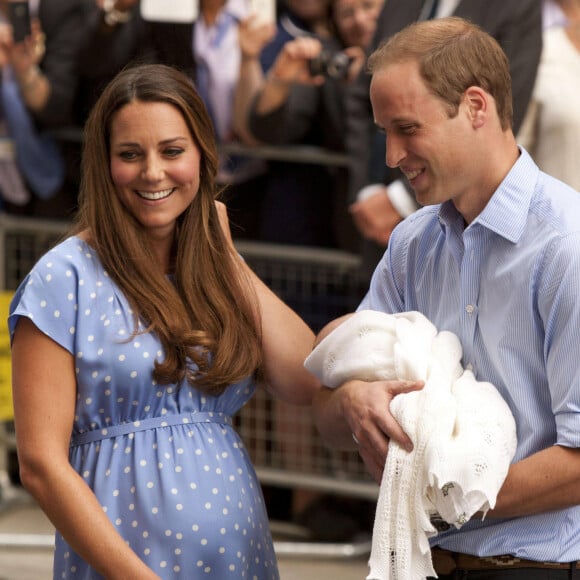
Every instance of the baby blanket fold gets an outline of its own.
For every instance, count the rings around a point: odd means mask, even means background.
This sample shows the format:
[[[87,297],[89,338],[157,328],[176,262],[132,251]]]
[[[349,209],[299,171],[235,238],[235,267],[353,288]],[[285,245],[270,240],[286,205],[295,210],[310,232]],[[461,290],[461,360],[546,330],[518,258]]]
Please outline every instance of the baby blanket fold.
[[[410,453],[391,441],[378,497],[367,580],[417,580],[436,575],[432,565],[429,538],[438,533],[430,521],[433,516],[439,517],[449,524],[459,528],[477,512],[486,512],[495,505],[497,494],[505,478],[516,449],[516,427],[510,409],[492,384],[475,380],[473,373],[461,367],[462,349],[457,337],[452,332],[439,332],[427,318],[418,312],[391,314],[367,310],[357,312],[322,340],[305,361],[305,367],[329,387],[336,388],[351,378],[366,381],[401,379],[426,381],[423,390],[395,396],[389,410],[413,442],[414,450]]]

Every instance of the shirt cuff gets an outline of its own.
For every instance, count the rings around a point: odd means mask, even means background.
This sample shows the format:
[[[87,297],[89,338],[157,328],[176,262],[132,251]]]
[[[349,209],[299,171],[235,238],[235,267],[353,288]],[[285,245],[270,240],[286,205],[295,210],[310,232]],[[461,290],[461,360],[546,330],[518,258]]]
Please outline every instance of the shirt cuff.
[[[410,194],[401,180],[392,181],[388,186],[380,183],[371,184],[366,186],[359,191],[357,195],[357,201],[361,201],[378,193],[383,193],[387,195],[397,213],[404,219],[416,211],[417,207],[413,198]]]
[[[409,192],[402,181],[403,180],[396,180],[389,184],[387,188],[387,194],[394,208],[402,218],[405,218],[412,214],[418,209],[413,196]]]
[[[374,195],[379,193],[388,195],[387,188],[384,184],[380,183],[376,183],[365,186],[358,193],[356,199],[358,201],[362,201]]]

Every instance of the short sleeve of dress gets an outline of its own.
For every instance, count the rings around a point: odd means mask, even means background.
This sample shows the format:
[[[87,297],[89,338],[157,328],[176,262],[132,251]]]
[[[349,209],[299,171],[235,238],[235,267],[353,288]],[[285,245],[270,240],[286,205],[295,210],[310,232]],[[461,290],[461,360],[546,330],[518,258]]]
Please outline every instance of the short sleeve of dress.
[[[83,279],[83,265],[82,258],[87,256],[86,247],[78,238],[69,238],[42,257],[20,284],[11,302],[8,321],[10,336],[12,340],[18,319],[22,317],[28,318],[36,325],[38,329],[71,353],[74,353],[76,322],[78,307],[78,291]]]

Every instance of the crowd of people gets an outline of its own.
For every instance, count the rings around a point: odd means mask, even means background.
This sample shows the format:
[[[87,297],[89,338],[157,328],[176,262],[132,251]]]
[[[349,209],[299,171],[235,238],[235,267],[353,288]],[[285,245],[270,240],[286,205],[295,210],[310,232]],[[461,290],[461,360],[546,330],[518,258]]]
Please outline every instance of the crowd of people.
[[[561,179],[576,189],[580,191],[580,171],[577,161],[580,148],[579,132],[580,122],[578,108],[574,106],[574,100],[580,85],[580,3],[572,0],[554,0],[545,3],[543,26],[543,49],[532,96],[525,120],[519,135],[519,141],[529,151],[536,162],[547,172]]]
[[[31,120],[38,131],[51,131],[57,137],[67,171],[58,188],[38,200],[38,194],[16,203],[5,198],[4,211],[44,217],[70,218],[76,209],[79,183],[79,142],[87,115],[103,88],[121,69],[135,63],[161,63],[176,67],[191,78],[209,110],[221,153],[218,184],[223,185],[234,236],[265,241],[332,247],[351,243],[348,249],[356,249],[352,238],[341,233],[348,228],[345,193],[337,191],[345,185],[344,168],[334,169],[311,163],[306,155],[303,163],[278,162],[251,155],[228,154],[228,144],[240,145],[247,149],[262,143],[310,145],[333,151],[344,151],[343,89],[362,66],[383,0],[287,1],[277,3],[277,22],[268,22],[253,13],[248,0],[201,0],[198,18],[193,22],[149,21],[142,16],[138,0],[74,0],[41,3],[35,8],[37,36],[42,38],[44,54],[35,49],[33,37],[24,43],[13,43],[6,23],[7,39],[3,46],[9,66],[14,69],[18,52],[29,52],[29,64],[20,66],[20,89]],[[249,116],[257,91],[268,93],[269,72],[286,67],[278,57],[295,42],[308,38],[321,43],[317,50],[334,53],[341,50],[357,54],[345,78],[329,79],[327,89],[292,96],[291,124],[283,126],[280,118],[266,118],[262,123],[279,125],[275,138],[250,125]],[[297,86],[293,79],[279,79],[278,85]],[[49,102],[40,102],[40,89],[50,97]],[[27,101],[27,93],[36,95],[34,104]],[[304,113],[301,103],[311,109]],[[342,211],[342,224],[336,224]]]
[[[385,152],[370,110],[365,57],[388,37],[412,21],[452,15],[464,17],[482,26],[498,40],[508,55],[514,90],[514,130],[540,164],[577,188],[574,111],[568,111],[555,71],[565,74],[571,91],[576,79],[578,3],[574,0],[545,0],[543,7],[535,0],[512,4],[456,1],[315,0],[279,0],[276,4],[277,23],[268,22],[253,14],[248,0],[201,0],[196,22],[155,22],[142,18],[139,0],[67,0],[30,2],[33,24],[31,37],[15,44],[7,18],[7,0],[0,3],[0,61],[8,103],[18,101],[20,115],[8,114],[15,106],[4,103],[4,119],[20,119],[0,126],[5,144],[13,141],[16,154],[4,154],[8,185],[2,188],[2,211],[41,217],[71,218],[77,206],[82,129],[91,108],[102,90],[118,71],[135,63],[162,63],[179,68],[193,80],[210,113],[221,155],[218,183],[223,186],[234,238],[246,238],[266,242],[335,248],[362,253],[367,272],[371,273],[387,244],[394,225],[418,208],[400,172],[384,167]],[[337,54],[344,57],[342,65],[310,74],[308,63],[324,61]],[[343,163],[317,161],[309,152],[313,146],[320,152],[345,154]],[[261,144],[277,147],[281,155],[269,156],[256,152]],[[289,157],[285,146],[304,146],[301,153]],[[546,50],[541,52],[543,34]]]
[[[418,310],[438,328],[454,331],[462,344],[465,368],[496,386],[514,414],[518,441],[514,462],[488,518],[440,534],[432,541],[433,553],[462,570],[480,570],[478,561],[501,556],[484,578],[507,578],[501,557],[524,562],[522,577],[536,569],[559,578],[577,569],[577,516],[578,372],[571,348],[578,343],[578,246],[577,137],[573,100],[554,88],[578,69],[580,0],[312,0],[278,1],[276,22],[254,13],[246,0],[200,0],[196,20],[152,20],[142,13],[139,0],[31,0],[31,33],[16,39],[10,21],[10,1],[0,0],[1,138],[0,192],[5,213],[72,220],[70,235],[36,264],[16,293],[10,313],[16,431],[22,481],[58,529],[54,577],[189,578],[195,569],[207,577],[279,577],[260,484],[230,419],[258,388],[266,388],[281,404],[312,406],[319,431],[331,445],[358,451],[372,476],[380,482],[391,440],[410,452],[414,443],[388,411],[392,399],[425,387],[423,380],[350,381],[330,391],[302,366],[315,340],[314,331],[260,281],[235,251],[235,239],[361,251],[370,287],[358,309],[398,313]],[[334,165],[307,158],[313,150],[342,154],[347,163]],[[302,145],[303,157],[263,156],[263,149],[285,151]],[[453,577],[436,564],[439,577]],[[555,543],[553,529],[565,530]]]

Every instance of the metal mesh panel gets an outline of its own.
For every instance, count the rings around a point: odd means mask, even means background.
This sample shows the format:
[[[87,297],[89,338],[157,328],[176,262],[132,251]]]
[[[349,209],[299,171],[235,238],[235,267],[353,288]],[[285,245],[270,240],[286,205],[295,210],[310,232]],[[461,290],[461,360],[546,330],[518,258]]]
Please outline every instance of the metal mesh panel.
[[[259,391],[257,395],[239,414],[239,430],[257,467],[261,480],[270,483],[299,487],[303,486],[371,498],[376,498],[376,487],[369,477],[357,452],[338,452],[324,445],[315,429],[309,409],[295,407],[272,399],[265,391]],[[238,249],[248,264],[275,293],[298,313],[315,332],[331,320],[356,308],[362,297],[362,281],[359,256],[337,251],[239,242]]]
[[[1,273],[2,290],[15,290],[20,282],[40,257],[62,237],[70,224],[54,221],[39,221],[28,219],[20,219],[0,214],[0,242],[1,246],[0,259],[2,263]]]

